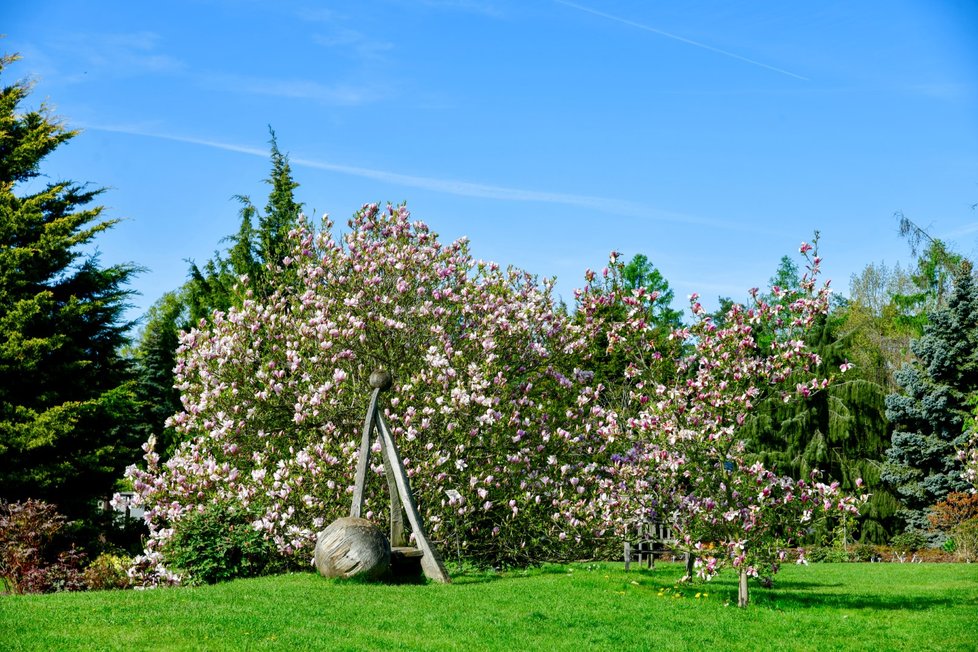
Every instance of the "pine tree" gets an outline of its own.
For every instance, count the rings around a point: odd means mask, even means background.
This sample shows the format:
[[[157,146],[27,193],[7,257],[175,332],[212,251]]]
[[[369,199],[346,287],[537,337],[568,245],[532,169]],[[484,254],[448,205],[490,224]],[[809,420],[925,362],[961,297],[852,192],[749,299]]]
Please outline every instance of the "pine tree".
[[[248,288],[257,296],[264,296],[269,291],[268,272],[270,266],[280,266],[289,251],[288,234],[297,226],[301,208],[294,198],[294,192],[299,184],[294,181],[287,156],[280,152],[274,131],[270,129],[270,137],[272,169],[266,181],[271,187],[264,214],[260,213],[248,196],[240,195],[234,197],[241,203],[239,228],[237,233],[227,238],[231,245],[226,254],[218,253],[201,268],[195,264],[191,265],[190,276],[181,293],[187,303],[190,325],[196,325],[201,319],[209,321],[214,311],[225,311],[240,302],[239,289],[243,277],[248,277]]]
[[[889,395],[886,400],[886,415],[895,425],[882,476],[901,495],[905,508],[902,512],[908,531],[928,532],[927,509],[953,491],[964,491],[967,484],[961,477],[961,463],[956,454],[966,443],[965,424],[970,410],[968,402],[978,389],[978,294],[970,263],[966,261],[959,265],[953,280],[953,288],[944,306],[932,312],[921,337],[910,345],[916,359],[897,373],[896,379],[903,392]]]
[[[124,313],[131,290],[126,287],[138,269],[131,265],[100,266],[97,255],[85,255],[81,249],[116,222],[102,218],[102,207],[90,205],[102,191],[64,180],[42,185],[39,180],[41,160],[77,134],[54,120],[43,105],[37,110],[19,111],[31,88],[22,81],[3,87],[0,93],[0,500],[21,500],[31,497],[55,503],[69,519],[91,515],[96,498],[110,495],[125,466],[138,459],[139,442],[133,424],[137,404],[128,361],[119,353],[127,341]],[[0,72],[17,59],[16,55],[0,57]]]

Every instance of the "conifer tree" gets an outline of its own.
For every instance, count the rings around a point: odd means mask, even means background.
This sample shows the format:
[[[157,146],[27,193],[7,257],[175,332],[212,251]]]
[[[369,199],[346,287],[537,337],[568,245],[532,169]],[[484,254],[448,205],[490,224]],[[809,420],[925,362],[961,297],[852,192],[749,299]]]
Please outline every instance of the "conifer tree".
[[[892,490],[881,482],[879,469],[886,449],[889,445],[889,427],[884,415],[885,388],[874,380],[870,369],[858,367],[838,376],[841,365],[848,365],[854,343],[853,333],[844,334],[849,306],[837,302],[829,314],[820,318],[809,333],[808,343],[821,359],[820,376],[838,375],[828,389],[811,394],[808,398],[786,404],[778,398],[766,400],[757,409],[753,419],[744,430],[750,442],[749,449],[766,466],[793,477],[807,477],[812,469],[823,471],[822,481],[835,480],[849,493],[868,493],[872,496],[861,508],[859,518],[845,534],[849,538],[871,543],[885,543],[897,527],[895,513],[900,505]],[[791,294],[780,290],[797,286],[797,267],[788,256],[782,258],[777,271],[770,281],[770,289],[760,296],[765,302],[786,304],[793,300]],[[759,342],[773,339],[773,334],[759,333]],[[864,486],[857,488],[856,479],[862,479]]]
[[[902,512],[908,530],[927,535],[927,509],[952,492],[967,489],[957,451],[966,445],[965,425],[969,414],[969,400],[978,390],[978,294],[970,262],[963,261],[953,279],[953,288],[944,306],[932,312],[921,337],[913,342],[911,347],[916,359],[897,373],[896,379],[903,391],[889,395],[886,400],[886,415],[895,425],[882,476],[901,495],[905,508]]]
[[[232,243],[226,254],[218,253],[201,268],[192,263],[189,278],[182,291],[188,307],[190,325],[195,325],[202,319],[209,321],[215,310],[225,311],[234,305],[239,305],[238,293],[235,288],[240,286],[242,277],[248,277],[248,287],[257,296],[264,296],[269,291],[268,272],[270,266],[279,266],[288,252],[288,233],[297,226],[302,204],[295,202],[294,193],[299,184],[294,181],[287,156],[279,150],[275,133],[270,129],[270,140],[272,169],[266,181],[271,187],[264,214],[260,213],[248,196],[240,195],[235,197],[241,204],[239,230],[226,239]]]
[[[22,80],[0,89],[0,499],[15,501],[30,497],[54,503],[69,519],[90,515],[98,498],[110,495],[125,466],[138,458],[140,440],[133,426],[137,403],[128,361],[119,353],[127,341],[124,314],[131,291],[127,286],[138,268],[129,265],[101,266],[97,256],[81,250],[116,221],[102,218],[102,207],[90,205],[102,191],[69,181],[39,182],[42,159],[77,134],[52,118],[43,104],[37,111],[20,108],[30,91],[30,85]],[[0,57],[0,72],[18,58],[14,56]]]

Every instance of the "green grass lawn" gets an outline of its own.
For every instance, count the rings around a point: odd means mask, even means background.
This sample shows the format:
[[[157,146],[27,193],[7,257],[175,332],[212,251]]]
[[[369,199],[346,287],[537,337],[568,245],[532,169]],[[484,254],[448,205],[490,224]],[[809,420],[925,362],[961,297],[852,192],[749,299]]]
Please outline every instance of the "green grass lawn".
[[[456,575],[452,585],[377,585],[330,581],[310,573],[238,581],[209,587],[0,597],[0,648],[15,650],[313,650],[410,650],[429,649],[490,650],[704,650],[978,650],[978,564],[826,564],[784,568],[772,590],[751,587],[752,605],[746,610],[736,609],[736,576],[724,575],[710,583],[674,588],[674,581],[683,571],[679,564],[659,564],[655,570],[624,572],[620,563],[549,566],[525,572],[494,574],[471,572]]]

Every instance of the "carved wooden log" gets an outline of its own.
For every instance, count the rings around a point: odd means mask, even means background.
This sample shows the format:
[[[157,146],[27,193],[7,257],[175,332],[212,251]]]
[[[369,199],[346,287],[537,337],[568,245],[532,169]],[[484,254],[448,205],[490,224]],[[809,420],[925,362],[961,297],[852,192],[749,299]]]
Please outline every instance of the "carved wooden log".
[[[319,534],[315,554],[315,566],[323,576],[333,578],[349,578],[357,576],[367,579],[376,579],[386,574],[390,568],[391,552],[390,544],[381,530],[365,519],[353,517],[343,517],[335,521]]]

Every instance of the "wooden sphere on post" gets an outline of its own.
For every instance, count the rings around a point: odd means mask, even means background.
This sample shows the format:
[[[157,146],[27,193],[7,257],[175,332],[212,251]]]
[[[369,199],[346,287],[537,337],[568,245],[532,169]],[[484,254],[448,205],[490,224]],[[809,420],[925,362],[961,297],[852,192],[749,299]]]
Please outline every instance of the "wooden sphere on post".
[[[387,538],[379,528],[365,519],[353,517],[343,517],[335,521],[319,534],[315,551],[315,566],[322,576],[333,578],[344,578],[361,577],[365,579],[377,579],[388,573],[390,566],[391,548]]]
[[[369,379],[369,383],[372,388],[379,389],[383,391],[389,389],[392,385],[392,378],[390,373],[383,369],[378,369],[371,373]]]

